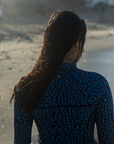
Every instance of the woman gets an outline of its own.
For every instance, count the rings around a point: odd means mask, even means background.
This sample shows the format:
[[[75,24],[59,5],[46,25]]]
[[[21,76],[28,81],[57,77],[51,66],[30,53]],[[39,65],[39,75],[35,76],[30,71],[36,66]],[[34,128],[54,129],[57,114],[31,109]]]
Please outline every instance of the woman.
[[[14,108],[14,115],[15,137],[15,144],[31,144],[31,132],[33,120],[34,119],[39,132],[40,139],[38,143],[47,144],[94,144],[94,127],[95,121],[97,126],[98,132],[99,144],[114,144],[113,134],[114,130],[113,120],[113,104],[111,92],[108,83],[104,77],[97,73],[84,71],[76,67],[76,64],[79,60],[84,50],[84,46],[86,34],[86,25],[84,20],[80,18],[77,14],[71,11],[58,11],[52,15],[49,21],[44,35],[44,39],[42,48],[41,53],[33,69],[25,76],[23,76],[14,89],[13,95],[10,101],[10,104],[13,98],[15,99]]]

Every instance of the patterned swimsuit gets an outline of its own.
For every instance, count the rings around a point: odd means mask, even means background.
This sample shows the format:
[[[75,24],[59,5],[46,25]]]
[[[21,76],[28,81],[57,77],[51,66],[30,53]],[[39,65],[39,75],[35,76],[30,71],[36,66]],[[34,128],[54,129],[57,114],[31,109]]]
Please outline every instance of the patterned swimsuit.
[[[77,68],[75,64],[69,63],[63,63],[59,66],[55,75],[50,82],[46,90],[42,99],[38,104],[37,108],[33,110],[28,114],[18,108],[16,104],[14,104],[14,123],[15,133],[14,144],[31,144],[31,133],[33,121],[34,120],[38,129],[40,138],[38,142],[42,144],[94,144],[94,126],[96,122],[97,127],[99,143],[102,144],[114,144],[114,120],[113,105],[113,101],[109,85],[106,79],[101,75],[94,72],[90,72],[81,70]]]

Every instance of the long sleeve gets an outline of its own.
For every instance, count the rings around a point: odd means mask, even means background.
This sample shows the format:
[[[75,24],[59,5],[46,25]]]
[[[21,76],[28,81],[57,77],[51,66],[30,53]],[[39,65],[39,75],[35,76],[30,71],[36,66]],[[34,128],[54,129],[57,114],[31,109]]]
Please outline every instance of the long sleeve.
[[[99,142],[101,144],[114,144],[114,118],[113,105],[113,101],[111,91],[108,83],[105,78],[102,78],[101,81],[101,89],[99,95],[100,99],[96,114],[96,120],[97,130]]]
[[[14,144],[30,144],[31,142],[31,132],[33,121],[32,116],[31,114],[27,114],[23,111],[21,109],[17,108],[17,106],[14,102],[14,136],[15,134],[14,140]]]

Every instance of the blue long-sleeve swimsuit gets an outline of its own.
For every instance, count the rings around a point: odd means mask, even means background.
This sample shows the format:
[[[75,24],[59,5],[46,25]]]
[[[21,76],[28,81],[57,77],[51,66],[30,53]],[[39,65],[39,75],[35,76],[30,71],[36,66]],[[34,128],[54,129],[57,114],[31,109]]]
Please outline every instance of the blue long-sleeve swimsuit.
[[[101,144],[114,144],[114,120],[113,101],[110,88],[108,83],[106,79],[101,75],[97,73],[93,72],[84,71],[77,68],[75,64],[69,63],[63,63],[59,66],[55,75],[50,82],[47,88],[41,101],[38,103],[37,108],[28,113],[25,112],[19,108],[17,108],[17,104],[14,103],[14,127],[15,131],[14,144],[31,144],[31,133],[33,121],[34,120],[38,129],[40,138],[39,143],[46,144],[94,144],[94,126],[96,122],[99,142]],[[26,99],[26,94],[25,97]]]

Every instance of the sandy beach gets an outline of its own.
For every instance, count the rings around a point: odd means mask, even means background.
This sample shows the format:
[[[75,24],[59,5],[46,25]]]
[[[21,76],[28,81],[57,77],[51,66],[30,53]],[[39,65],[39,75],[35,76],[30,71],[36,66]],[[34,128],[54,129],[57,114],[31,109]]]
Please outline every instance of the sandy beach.
[[[4,10],[4,16],[0,24],[0,144],[13,144],[14,134],[14,109],[10,107],[9,103],[13,90],[14,85],[18,82],[20,78],[32,69],[40,52],[43,40],[43,36],[45,31],[46,24],[53,9],[49,4],[50,12],[47,8],[44,13],[39,10],[39,11],[31,15],[30,17],[27,15],[22,16],[18,15],[19,11],[15,17],[12,12],[8,16],[8,12]],[[88,71],[94,71],[103,75],[108,81],[111,88],[112,94],[114,100],[114,76],[113,78],[114,70],[114,23],[113,19],[106,19],[105,15],[108,13],[103,13],[103,14],[99,11],[93,11],[89,9],[89,10],[79,12],[81,17],[85,19],[88,27],[88,31],[86,41],[85,47],[85,51],[83,54],[82,59],[78,62],[77,67]],[[38,133],[35,124],[33,124],[32,139],[32,144],[37,144]],[[95,128],[95,133],[94,137],[97,141],[97,133]],[[3,9],[4,9],[6,5],[5,3]]]

